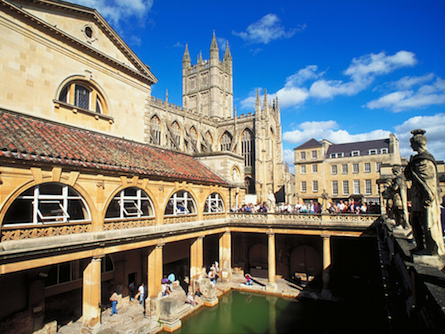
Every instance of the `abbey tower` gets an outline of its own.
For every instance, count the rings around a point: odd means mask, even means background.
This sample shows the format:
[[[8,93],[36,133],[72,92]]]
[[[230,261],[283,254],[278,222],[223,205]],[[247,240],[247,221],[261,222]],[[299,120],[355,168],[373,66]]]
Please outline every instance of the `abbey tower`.
[[[222,63],[219,58],[219,50],[215,35],[214,33],[210,49],[210,60],[203,60],[200,53],[196,66],[191,64],[191,60],[187,45],[183,57],[183,76],[182,80],[183,88],[183,107],[191,112],[196,112],[201,115],[211,118],[217,117],[221,119],[233,117],[233,78],[232,59],[228,43],[227,45]]]

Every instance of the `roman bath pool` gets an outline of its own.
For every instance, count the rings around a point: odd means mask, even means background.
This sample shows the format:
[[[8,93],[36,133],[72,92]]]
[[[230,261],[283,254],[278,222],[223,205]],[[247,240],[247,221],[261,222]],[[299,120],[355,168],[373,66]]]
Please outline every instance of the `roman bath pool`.
[[[211,308],[203,307],[182,320],[182,327],[173,333],[179,334],[194,333],[294,333],[308,331],[312,333],[349,333],[353,332],[368,333],[387,333],[391,332],[382,308],[364,300],[353,302],[329,302],[304,298],[300,299],[289,299],[253,293],[248,293],[233,290],[219,297],[219,304]]]

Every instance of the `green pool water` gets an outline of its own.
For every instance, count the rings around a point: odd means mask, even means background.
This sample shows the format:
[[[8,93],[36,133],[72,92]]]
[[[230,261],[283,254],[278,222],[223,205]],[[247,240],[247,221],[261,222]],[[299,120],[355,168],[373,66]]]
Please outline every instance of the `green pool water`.
[[[182,327],[173,333],[185,333],[208,333],[302,333],[307,330],[313,333],[322,333],[357,332],[358,328],[360,333],[367,333],[386,332],[385,323],[381,321],[372,310],[366,310],[358,305],[349,305],[305,299],[299,300],[294,300],[237,291],[231,291],[220,297],[219,304],[211,308],[203,307],[188,317],[182,320]]]

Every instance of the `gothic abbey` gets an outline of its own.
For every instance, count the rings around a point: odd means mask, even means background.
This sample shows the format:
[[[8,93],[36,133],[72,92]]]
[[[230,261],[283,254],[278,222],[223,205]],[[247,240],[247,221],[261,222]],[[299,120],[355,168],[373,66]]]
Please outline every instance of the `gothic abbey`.
[[[221,62],[219,55],[219,50],[215,35],[213,35],[210,50],[210,60],[203,60],[200,54],[196,65],[192,64],[187,45],[183,57],[182,98],[183,104],[182,108],[169,104],[167,95],[165,102],[152,97],[149,109],[145,116],[146,135],[145,142],[185,152],[192,155],[238,187],[246,186],[246,195],[256,195],[245,199],[252,202],[267,201],[267,194],[274,193],[279,201],[285,201],[284,195],[285,173],[283,162],[280,113],[278,99],[274,99],[271,105],[265,92],[262,105],[258,91],[255,106],[255,112],[240,116],[233,109],[233,69],[231,53],[228,44]]]

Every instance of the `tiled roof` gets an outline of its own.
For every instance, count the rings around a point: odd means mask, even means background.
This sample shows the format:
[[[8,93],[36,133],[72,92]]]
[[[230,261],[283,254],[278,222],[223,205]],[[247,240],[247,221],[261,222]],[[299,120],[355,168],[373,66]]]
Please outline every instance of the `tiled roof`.
[[[154,177],[160,179],[218,184],[227,184],[227,182],[189,155],[155,147],[90,131],[63,125],[11,112],[0,110],[0,157],[29,161],[51,163],[76,167],[93,168],[99,170],[136,174]]]
[[[322,143],[312,138],[308,141],[297,147],[294,149],[303,149],[312,148],[321,147],[322,145]]]
[[[369,150],[375,149],[379,150],[380,149],[385,148],[389,149],[389,139],[387,138],[385,139],[371,140],[369,141],[355,142],[339,144],[334,144],[329,146],[327,153],[328,158],[331,153],[344,153],[344,157],[351,156],[351,151],[360,151],[360,156],[367,155],[369,154]]]

